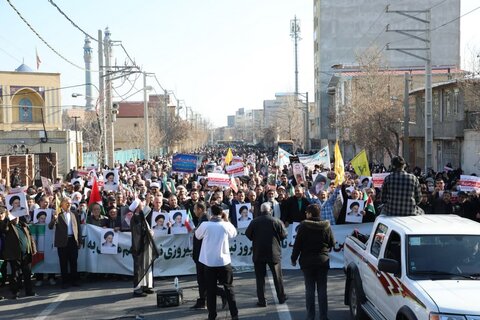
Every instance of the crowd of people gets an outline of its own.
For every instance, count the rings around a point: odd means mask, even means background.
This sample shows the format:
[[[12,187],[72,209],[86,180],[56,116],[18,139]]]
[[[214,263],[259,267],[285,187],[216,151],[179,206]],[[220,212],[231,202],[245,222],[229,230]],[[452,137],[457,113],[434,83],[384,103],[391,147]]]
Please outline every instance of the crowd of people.
[[[172,172],[172,156],[114,164],[114,168],[80,168],[71,170],[64,178],[53,181],[49,184],[21,186],[21,172],[15,170],[8,186],[2,179],[0,188],[5,191],[0,195],[0,257],[10,263],[9,285],[14,297],[18,297],[22,281],[26,296],[35,295],[34,286],[42,286],[45,281],[44,273],[35,274],[35,284],[31,280],[31,261],[36,252],[35,244],[29,230],[29,224],[45,224],[55,232],[55,245],[58,249],[62,288],[81,285],[77,269],[78,250],[81,244],[81,224],[90,224],[115,231],[130,231],[132,235],[132,253],[134,260],[134,296],[139,297],[153,293],[152,261],[158,256],[153,242],[155,237],[185,232],[195,232],[192,257],[196,266],[199,291],[199,297],[193,308],[202,309],[208,306],[210,320],[216,317],[216,296],[221,296],[223,308],[228,303],[232,318],[238,318],[228,243],[228,239],[236,236],[236,229],[246,227],[246,234],[253,244],[253,262],[257,285],[257,306],[267,306],[264,289],[267,264],[272,272],[279,304],[288,300],[283,285],[280,261],[282,240],[286,238],[286,228],[291,224],[300,223],[291,259],[293,266],[299,261],[305,280],[308,319],[313,319],[315,312],[315,284],[319,294],[321,319],[327,318],[326,278],[329,266],[328,253],[334,242],[331,225],[371,222],[382,212],[399,210],[395,198],[405,199],[401,189],[373,187],[371,177],[357,176],[349,163],[345,163],[345,179],[341,184],[335,185],[335,173],[322,164],[305,168],[305,181],[298,183],[290,165],[277,166],[275,153],[257,149],[235,149],[234,153],[245,165],[245,174],[235,178],[230,187],[210,186],[207,177],[209,172],[223,169],[225,165],[225,149],[208,148],[197,152],[201,160],[195,173]],[[457,191],[460,170],[452,170],[424,175],[415,167],[407,178],[413,181],[411,204],[424,214],[455,214],[480,222],[480,201],[477,194]],[[371,172],[387,172],[385,166],[371,164]],[[50,274],[47,281],[53,285],[57,282],[55,275]],[[6,276],[6,264],[2,265],[2,274]],[[93,194],[98,186],[100,190],[99,196]],[[389,170],[396,171],[395,162]],[[46,214],[46,209],[51,209],[51,215]],[[7,277],[1,278],[4,285]],[[26,203],[23,209],[22,198]]]

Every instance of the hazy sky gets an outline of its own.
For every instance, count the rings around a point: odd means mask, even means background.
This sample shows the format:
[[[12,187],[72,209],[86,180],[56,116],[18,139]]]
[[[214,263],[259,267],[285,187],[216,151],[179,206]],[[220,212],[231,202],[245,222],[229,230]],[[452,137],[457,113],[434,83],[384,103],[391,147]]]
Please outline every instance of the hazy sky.
[[[226,125],[227,115],[232,114],[239,108],[258,109],[263,107],[263,100],[274,98],[276,92],[294,92],[294,56],[293,43],[289,34],[289,22],[296,15],[300,22],[303,40],[299,42],[299,92],[309,92],[313,98],[313,2],[309,0],[245,0],[241,1],[225,0],[149,0],[137,1],[115,0],[85,0],[79,1],[53,0],[77,24],[96,39],[99,29],[110,28],[113,40],[121,40],[128,52],[143,70],[155,73],[164,89],[175,91],[176,96],[217,126]],[[67,86],[85,83],[84,71],[70,65],[54,54],[20,19],[6,1],[0,1],[0,70],[12,71],[24,60],[26,64],[35,69],[35,47],[42,61],[39,71],[61,73],[61,86]],[[23,16],[51,46],[68,59],[83,67],[83,45],[85,36],[68,21],[46,0],[10,0]],[[462,51],[467,47],[480,49],[480,9],[461,19]],[[136,76],[132,75],[127,81],[117,80],[114,84],[117,89],[114,99],[119,100],[143,87],[142,78],[134,82]],[[62,104],[66,106],[85,104],[82,98],[70,98],[73,92],[84,93],[84,88],[62,90]],[[479,0],[462,0],[462,14],[480,6]],[[127,59],[120,47],[114,47],[114,58],[120,66]],[[98,70],[96,42],[91,42],[94,49],[93,69]],[[159,86],[150,77],[147,83],[161,93]],[[137,94],[128,100],[141,100],[143,95]],[[98,73],[92,73],[92,80],[98,83]]]

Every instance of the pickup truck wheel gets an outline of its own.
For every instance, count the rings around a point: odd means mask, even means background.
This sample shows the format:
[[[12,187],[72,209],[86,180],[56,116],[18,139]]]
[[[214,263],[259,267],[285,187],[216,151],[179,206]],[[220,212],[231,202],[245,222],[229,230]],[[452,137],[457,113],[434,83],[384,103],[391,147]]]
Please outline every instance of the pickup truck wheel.
[[[352,280],[350,283],[349,290],[349,306],[350,312],[352,319],[357,320],[363,320],[368,319],[368,318],[365,313],[361,306],[360,296],[355,281]]]

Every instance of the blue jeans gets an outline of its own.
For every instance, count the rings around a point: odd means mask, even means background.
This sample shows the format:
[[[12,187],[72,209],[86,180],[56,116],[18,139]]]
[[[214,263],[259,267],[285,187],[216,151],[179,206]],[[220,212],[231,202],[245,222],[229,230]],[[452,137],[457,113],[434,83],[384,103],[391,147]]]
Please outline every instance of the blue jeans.
[[[307,320],[315,320],[315,289],[316,289],[318,297],[319,310],[320,320],[327,320],[328,305],[327,290],[327,284],[328,268],[309,268],[305,269],[301,269],[304,275],[305,287],[306,302],[307,316]]]

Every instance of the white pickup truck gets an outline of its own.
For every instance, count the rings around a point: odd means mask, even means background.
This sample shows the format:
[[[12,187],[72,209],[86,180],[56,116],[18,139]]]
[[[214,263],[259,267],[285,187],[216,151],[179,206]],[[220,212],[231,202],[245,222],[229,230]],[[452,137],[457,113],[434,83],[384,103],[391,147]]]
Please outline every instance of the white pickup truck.
[[[371,234],[368,239],[352,236],[347,237],[344,247],[344,270],[346,274],[345,303],[349,308],[353,319],[422,320],[480,320],[480,223],[452,215],[424,215],[422,216],[394,217],[380,216],[375,221]]]

